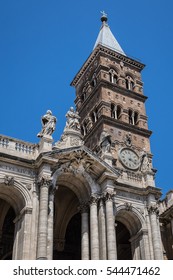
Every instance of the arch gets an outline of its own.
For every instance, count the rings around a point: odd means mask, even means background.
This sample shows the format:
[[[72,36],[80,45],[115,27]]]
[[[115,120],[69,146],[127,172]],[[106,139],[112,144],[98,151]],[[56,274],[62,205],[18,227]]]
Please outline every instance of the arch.
[[[16,215],[20,213],[21,210],[25,207],[31,207],[32,203],[31,196],[29,192],[24,185],[15,180],[13,180],[13,184],[11,184],[9,185],[4,183],[4,178],[0,178],[0,198],[4,199],[6,201],[13,207],[16,214]]]
[[[94,180],[91,176],[83,167],[79,166],[79,168],[74,170],[73,171],[73,167],[69,167],[67,171],[64,171],[62,167],[62,169],[57,169],[54,173],[52,177],[52,180],[54,188],[56,188],[56,185],[62,185],[72,190],[75,194],[78,197],[79,201],[84,201],[89,200],[91,193],[99,193],[100,189],[99,186]]]
[[[12,259],[13,246],[15,234],[14,235],[15,227],[14,220],[16,216],[14,209],[10,205],[9,203],[4,200],[0,199],[0,207],[2,211],[2,215],[0,215],[0,242],[1,246],[0,255],[0,260]]]
[[[13,252],[12,255],[12,259],[29,259],[30,253],[30,236],[32,207],[32,201],[31,196],[28,190],[24,185],[17,181],[12,177],[6,175],[5,177],[1,178],[0,179],[0,199],[4,201],[9,204],[14,211],[15,215],[15,219],[13,219],[13,220],[15,224],[14,234],[13,249],[11,248]],[[7,255],[6,258],[8,257]]]
[[[122,106],[118,105],[120,104],[111,103],[111,117],[115,119],[120,119],[121,118],[121,114],[123,109],[122,110]]]
[[[92,111],[91,115],[91,119],[93,123],[96,123],[98,119],[98,112],[97,108],[94,108]]]
[[[118,71],[111,67],[111,69],[109,71],[109,78],[111,83],[116,84],[117,84],[118,78]]]
[[[144,218],[138,209],[132,206],[130,206],[130,210],[128,210],[127,204],[123,204],[125,205],[121,205],[117,206],[116,215],[115,217],[117,221],[119,221],[126,226],[132,236],[134,235],[142,229],[145,229],[146,227]]]
[[[139,112],[137,111],[132,110],[134,109],[129,108],[128,112],[129,120],[129,124],[136,125],[138,124],[139,116]]]
[[[125,82],[126,80],[126,88],[129,90],[133,90],[134,89],[135,81],[135,77],[130,73],[131,74],[126,73]]]
[[[120,72],[119,68],[115,65],[113,65],[113,66],[109,64],[110,65],[108,65],[110,69],[109,68],[109,73],[112,69],[115,73],[116,71],[117,76],[118,76]]]
[[[145,237],[145,234],[148,232],[146,223],[141,211],[131,205],[131,203],[126,202],[126,203],[117,207],[117,210],[115,218],[115,222],[117,225],[116,232],[117,230],[117,236],[119,237],[119,241],[117,238],[117,255],[120,259],[124,258],[131,259],[144,259],[148,256],[149,248],[148,242]]]
[[[94,88],[97,84],[97,78],[96,73],[94,73],[91,79],[91,84]]]

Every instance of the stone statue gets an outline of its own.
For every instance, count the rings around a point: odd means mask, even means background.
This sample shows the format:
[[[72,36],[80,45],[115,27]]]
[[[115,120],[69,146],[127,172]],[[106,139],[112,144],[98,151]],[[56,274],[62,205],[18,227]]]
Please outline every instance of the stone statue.
[[[100,139],[100,146],[102,150],[103,153],[110,153],[111,151],[111,135],[110,135],[105,131],[104,130],[101,134]]]
[[[42,128],[41,133],[40,131],[37,135],[38,137],[42,137],[47,135],[51,136],[55,129],[56,122],[57,120],[55,116],[53,116],[51,111],[49,110],[47,110],[46,114],[43,116],[41,120],[42,124]]]
[[[80,118],[77,112],[76,113],[73,107],[70,107],[70,108],[66,115],[67,121],[66,120],[66,125],[65,129],[73,129],[79,131],[80,131],[80,127],[79,120]]]
[[[150,165],[148,156],[145,150],[143,150],[141,154],[141,163],[140,170],[144,172],[148,171],[150,169]]]
[[[126,133],[125,140],[125,144],[130,147],[132,144],[132,136],[130,132],[127,134]]]

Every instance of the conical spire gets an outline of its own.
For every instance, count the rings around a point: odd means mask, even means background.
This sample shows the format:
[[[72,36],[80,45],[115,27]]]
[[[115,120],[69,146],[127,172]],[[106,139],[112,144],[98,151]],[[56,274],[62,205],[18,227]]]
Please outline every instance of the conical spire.
[[[108,20],[106,13],[105,15],[105,12],[102,12],[102,18],[101,16],[102,25],[96,41],[93,49],[95,49],[98,44],[99,44],[115,51],[124,55],[126,55],[125,54],[121,47],[115,38],[110,29],[107,23],[107,19]]]

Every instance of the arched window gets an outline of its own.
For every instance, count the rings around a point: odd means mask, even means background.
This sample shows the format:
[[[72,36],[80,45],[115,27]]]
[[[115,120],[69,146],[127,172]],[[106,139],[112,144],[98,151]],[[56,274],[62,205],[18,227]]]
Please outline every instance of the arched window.
[[[138,119],[138,113],[136,111],[134,114],[134,121],[135,125],[137,125]]]
[[[109,76],[110,82],[116,84],[117,82],[118,76],[116,72],[112,69],[109,71]]]
[[[95,123],[98,119],[98,113],[97,109],[94,109],[91,115],[92,122]]]
[[[134,86],[134,79],[133,81],[132,77],[128,76],[126,78],[126,88],[129,90],[133,90]]]
[[[138,119],[138,112],[132,111],[134,110],[129,109],[129,124],[136,125],[137,125]]]
[[[97,80],[95,72],[94,75],[93,75],[91,84],[94,88],[97,84]]]
[[[134,119],[134,110],[133,112],[130,108],[129,111],[129,124],[135,125],[133,124],[135,124]]]
[[[87,133],[87,125],[85,120],[84,122],[81,126],[81,133],[84,137]]]
[[[119,119],[121,116],[121,107],[120,106],[115,104],[111,104],[111,117],[115,119]]]

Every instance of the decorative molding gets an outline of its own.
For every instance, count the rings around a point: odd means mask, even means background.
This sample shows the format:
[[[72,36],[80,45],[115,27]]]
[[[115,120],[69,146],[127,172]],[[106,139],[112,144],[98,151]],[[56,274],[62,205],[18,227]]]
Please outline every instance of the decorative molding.
[[[124,203],[125,207],[125,210],[130,211],[132,211],[132,203],[126,202]]]
[[[96,194],[92,194],[90,198],[90,202],[89,200],[90,204],[91,205],[97,205],[97,204],[99,200],[99,196]]]
[[[4,180],[4,184],[9,186],[14,185],[14,177],[6,175],[5,174]]]
[[[106,202],[107,201],[113,200],[113,199],[115,195],[115,191],[113,190],[107,190],[105,193],[104,191],[103,198]]]
[[[4,170],[9,171],[13,173],[18,173],[23,174],[25,175],[34,177],[36,174],[36,172],[32,170],[26,168],[20,167],[13,165],[8,164],[4,165],[5,164],[0,164],[0,171],[1,169],[4,173]]]
[[[89,211],[89,205],[87,201],[82,201],[79,207],[80,214],[81,213],[88,213]]]
[[[42,176],[37,182],[39,187],[46,186],[46,187],[50,187],[52,184],[52,179],[48,176]]]
[[[157,217],[159,214],[159,209],[157,205],[151,205],[147,207],[149,215],[150,214],[155,214]]]

